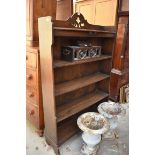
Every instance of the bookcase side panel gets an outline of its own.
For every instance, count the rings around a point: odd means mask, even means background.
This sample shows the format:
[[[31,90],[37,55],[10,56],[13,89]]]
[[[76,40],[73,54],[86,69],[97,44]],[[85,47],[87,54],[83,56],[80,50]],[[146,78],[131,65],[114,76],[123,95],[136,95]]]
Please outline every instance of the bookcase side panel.
[[[51,48],[53,43],[52,36],[52,26],[51,17],[41,17],[43,18],[39,18],[38,23],[39,21],[39,38],[40,52],[41,70],[42,87],[43,99],[44,114],[45,128],[45,137],[49,139],[47,140],[52,142],[49,143],[52,143],[53,142],[56,146],[57,142],[57,128],[56,121],[55,106],[54,87],[53,67],[53,57],[52,50]]]

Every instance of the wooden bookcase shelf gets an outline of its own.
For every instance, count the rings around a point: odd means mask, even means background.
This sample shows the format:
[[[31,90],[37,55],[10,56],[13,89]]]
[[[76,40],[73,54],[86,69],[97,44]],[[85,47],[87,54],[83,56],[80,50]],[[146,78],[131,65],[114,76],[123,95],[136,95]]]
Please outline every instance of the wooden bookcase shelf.
[[[93,83],[95,83],[99,81],[103,80],[110,77],[108,76],[110,75],[108,75],[101,73],[97,73],[90,75],[76,79],[66,82],[61,83],[56,85],[55,88],[55,96],[61,95],[65,93],[67,93],[71,91],[73,91],[80,88],[87,86]]]
[[[76,13],[66,21],[51,20],[51,17],[45,17],[39,18],[39,41],[40,49],[41,71],[42,86],[43,100],[44,109],[45,129],[44,134],[46,139],[48,143],[52,145],[57,155],[59,155],[59,146],[72,136],[79,130],[76,123],[78,116],[84,112],[95,111],[98,104],[104,101],[107,101],[109,96],[109,87],[110,75],[112,63],[112,56],[115,43],[115,39],[116,29],[115,27],[100,26],[88,24],[84,17],[80,14]],[[61,55],[61,50],[62,46],[75,45],[77,41],[81,41],[79,40],[88,42],[95,46],[101,46],[102,49],[100,57],[93,58],[71,62],[62,60]],[[77,22],[77,19],[80,20],[80,23]]]
[[[100,56],[102,57],[91,58],[83,60],[76,61],[70,62],[65,61],[61,60],[55,60],[54,63],[54,68],[66,67],[69,66],[80,64],[92,62],[97,61],[109,59],[113,58],[111,57],[113,56],[105,55]]]
[[[79,37],[79,33],[80,35],[80,37],[95,37],[93,36],[98,37],[108,37],[106,38],[111,37],[109,38],[114,37],[115,37],[115,32],[112,32],[104,30],[100,31],[102,30],[83,29],[73,28],[61,28],[55,27],[53,28],[54,30],[54,34],[55,36],[59,36],[72,37],[72,36],[75,37]]]
[[[68,32],[73,31],[80,32],[78,31],[86,32],[90,32],[103,33],[116,34],[116,33],[114,30],[113,32],[107,31],[106,32],[105,27],[103,27],[105,28],[101,27],[102,30],[86,29],[82,28],[83,29],[75,28],[69,28],[59,27],[55,27],[52,29],[57,30],[60,32],[60,30],[67,31]]]
[[[109,96],[107,95],[109,94],[96,90],[98,91],[95,91],[85,96],[73,101],[70,103],[64,104],[57,106],[57,122],[59,122],[79,112],[82,110],[87,108],[99,101]]]

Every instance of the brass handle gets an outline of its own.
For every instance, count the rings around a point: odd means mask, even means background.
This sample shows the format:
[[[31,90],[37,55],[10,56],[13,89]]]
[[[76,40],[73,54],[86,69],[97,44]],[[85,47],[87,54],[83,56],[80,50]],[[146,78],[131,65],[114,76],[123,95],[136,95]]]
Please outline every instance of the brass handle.
[[[28,60],[28,56],[26,54],[26,60]]]
[[[30,116],[34,115],[35,111],[33,110],[32,109],[29,113]]]
[[[31,80],[33,76],[31,75],[33,74],[30,74],[25,76],[28,78],[26,79]]]
[[[34,93],[33,92],[29,94],[29,97],[34,97]]]

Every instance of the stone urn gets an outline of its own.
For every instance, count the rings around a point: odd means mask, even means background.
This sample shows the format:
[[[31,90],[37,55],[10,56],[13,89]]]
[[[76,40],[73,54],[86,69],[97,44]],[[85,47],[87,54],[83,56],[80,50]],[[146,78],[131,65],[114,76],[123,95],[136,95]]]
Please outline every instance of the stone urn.
[[[115,139],[116,138],[118,138],[118,134],[116,130],[118,126],[118,116],[125,113],[125,111],[120,104],[114,102],[108,101],[110,102],[105,102],[101,103],[98,107],[98,112],[108,120],[110,124],[110,128],[108,132],[105,135],[106,138],[112,138],[114,134]]]
[[[79,127],[83,132],[82,134],[82,138],[84,142],[82,148],[81,147],[81,152],[86,155],[96,155],[97,151],[99,147],[99,144],[101,140],[101,135],[108,131],[110,126],[108,121],[105,118],[105,117],[98,113],[94,112],[89,112],[85,113],[78,117],[77,123]]]

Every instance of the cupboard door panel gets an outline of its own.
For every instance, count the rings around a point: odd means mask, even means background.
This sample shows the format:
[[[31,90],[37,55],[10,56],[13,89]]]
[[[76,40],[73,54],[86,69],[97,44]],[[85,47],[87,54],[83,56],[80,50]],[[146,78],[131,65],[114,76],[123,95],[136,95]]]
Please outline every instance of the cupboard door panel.
[[[111,26],[115,25],[116,21],[117,5],[117,0],[98,0],[96,1],[95,2],[95,11],[94,20],[94,24],[97,25]]]
[[[107,26],[114,26],[116,24],[117,6],[118,0],[86,0],[80,1],[80,0],[76,2],[75,12],[81,12],[90,24],[100,25]]]
[[[94,7],[93,6],[94,2],[92,1],[83,1],[85,2],[80,2],[76,4],[76,12],[79,12],[83,14],[85,18],[86,20],[87,18],[88,23],[93,24],[93,17]]]

